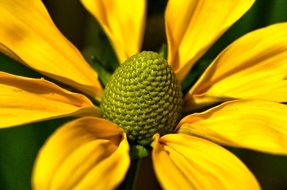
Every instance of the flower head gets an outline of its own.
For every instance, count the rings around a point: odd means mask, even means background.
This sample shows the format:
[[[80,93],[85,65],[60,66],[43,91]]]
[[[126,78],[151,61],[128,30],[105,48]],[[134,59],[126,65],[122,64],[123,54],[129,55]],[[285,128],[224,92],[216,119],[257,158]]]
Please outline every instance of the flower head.
[[[182,109],[182,93],[175,76],[167,62],[159,55],[153,52],[142,52],[131,57],[116,70],[112,78],[105,88],[105,92],[101,102],[101,108],[103,117],[112,121],[122,127],[127,134],[130,140],[143,145],[150,144],[153,135],[156,133],[163,135],[173,132],[181,113]]]
[[[249,33],[234,42],[218,55],[195,84],[184,97],[183,102],[184,113],[191,113],[178,120],[182,102],[179,86],[195,63],[222,34],[252,6],[254,0],[204,0],[181,1],[169,0],[166,8],[165,19],[168,47],[168,66],[163,59],[156,57],[157,63],[150,60],[140,54],[130,57],[140,52],[144,26],[146,2],[142,0],[82,0],[83,4],[91,14],[97,18],[110,40],[120,62],[128,61],[119,67],[105,91],[98,80],[97,74],[84,59],[79,52],[55,27],[41,1],[35,0],[2,0],[0,4],[0,51],[50,78],[77,89],[82,94],[69,91],[45,79],[35,79],[17,76],[3,72],[0,73],[0,128],[9,127],[39,121],[67,116],[81,117],[60,127],[48,140],[41,150],[35,164],[32,186],[36,189],[113,189],[122,182],[129,168],[130,162],[129,148],[133,142],[152,147],[151,151],[154,170],[160,185],[165,189],[233,189],[238,186],[244,189],[261,189],[254,176],[240,160],[218,144],[250,149],[275,154],[287,155],[287,134],[286,121],[287,106],[281,103],[287,100],[286,68],[287,48],[287,23],[277,24]],[[128,76],[133,76],[129,69],[134,69],[140,72],[157,73],[156,65],[147,65],[150,61],[160,65],[167,74],[162,76],[159,83],[144,84],[155,79],[140,80],[144,85],[139,84],[137,73],[130,85]],[[148,116],[154,114],[144,110],[143,106],[164,106],[166,100],[168,113],[157,113],[160,117]],[[162,81],[172,84],[168,89],[163,85],[158,94],[153,94],[152,84],[162,85]],[[129,104],[129,108],[123,111],[134,111],[130,120],[125,118],[129,113],[122,115],[120,109]],[[132,103],[139,95],[143,100],[143,104],[138,108]],[[207,106],[212,107],[202,112],[194,112],[195,108]],[[100,109],[87,96],[102,102]],[[136,95],[135,91],[145,89],[144,93]],[[144,119],[138,117],[143,116],[142,109],[148,117]],[[138,68],[143,66],[149,68],[142,70]],[[146,123],[156,123],[157,125],[146,125]],[[148,105],[150,99],[152,104]]]

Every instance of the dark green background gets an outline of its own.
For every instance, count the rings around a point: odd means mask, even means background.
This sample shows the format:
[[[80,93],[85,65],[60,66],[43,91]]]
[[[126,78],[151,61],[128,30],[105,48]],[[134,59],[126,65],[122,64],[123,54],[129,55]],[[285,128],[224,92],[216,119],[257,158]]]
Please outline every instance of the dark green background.
[[[34,160],[38,150],[45,140],[55,129],[70,118],[67,118],[38,123],[7,129],[0,129],[0,190],[25,190],[31,188],[30,184],[31,172]],[[102,62],[104,68],[108,71],[113,71],[117,64],[108,65],[112,62],[116,62],[114,56],[108,56],[112,51],[105,36],[97,24],[87,13],[80,4],[78,0],[47,0],[43,2],[46,4],[51,15],[56,24],[69,40],[70,40],[81,50],[88,54],[95,54],[98,59]],[[287,0],[258,0],[247,14],[234,25],[210,50],[199,62],[206,63],[210,62],[224,47],[236,39],[249,31],[275,23],[287,21]],[[230,149],[240,157],[253,172],[256,176],[264,189],[279,190],[287,189],[287,157],[269,155],[246,150]],[[147,25],[143,49],[146,50],[159,50],[162,44],[165,40],[163,18],[164,7],[166,2],[158,0],[149,1]],[[32,71],[3,55],[0,55],[0,71],[4,71],[21,75],[33,77],[39,77],[41,75]],[[200,74],[204,67],[198,66],[191,76],[196,76]],[[194,77],[190,77],[185,84],[186,90],[190,85],[190,80],[195,81]]]

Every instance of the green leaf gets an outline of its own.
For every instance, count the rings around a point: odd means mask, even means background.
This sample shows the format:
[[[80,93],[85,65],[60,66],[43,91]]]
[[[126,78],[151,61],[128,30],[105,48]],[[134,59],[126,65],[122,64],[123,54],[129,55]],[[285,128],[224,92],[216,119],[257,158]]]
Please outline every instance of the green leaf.
[[[86,40],[86,45],[84,46],[88,48],[88,50],[84,50],[84,52],[89,51],[93,56],[97,58],[106,71],[113,73],[116,68],[118,67],[119,63],[117,59],[116,55],[112,47],[110,42],[97,21],[92,17],[88,17],[87,24],[87,31],[85,36]]]
[[[94,55],[96,50],[93,48],[86,48],[83,52],[83,54],[86,59],[90,64],[96,71],[98,75],[100,80],[104,86],[110,81],[112,73],[108,72],[105,68],[103,63]]]
[[[165,42],[164,45],[163,43],[159,51],[159,55],[160,55],[165,59],[167,59],[167,46]]]

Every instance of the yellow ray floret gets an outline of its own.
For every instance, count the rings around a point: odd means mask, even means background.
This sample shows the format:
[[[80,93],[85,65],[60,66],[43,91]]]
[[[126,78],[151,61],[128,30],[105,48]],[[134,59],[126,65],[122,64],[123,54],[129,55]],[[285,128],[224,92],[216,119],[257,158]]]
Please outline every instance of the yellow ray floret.
[[[0,0],[0,10],[1,14],[0,21],[0,51],[23,63],[23,64],[61,82],[74,87],[94,97],[99,99],[102,93],[102,88],[97,78],[97,74],[84,59],[80,53],[60,32],[53,23],[46,9],[40,0],[12,0]]]

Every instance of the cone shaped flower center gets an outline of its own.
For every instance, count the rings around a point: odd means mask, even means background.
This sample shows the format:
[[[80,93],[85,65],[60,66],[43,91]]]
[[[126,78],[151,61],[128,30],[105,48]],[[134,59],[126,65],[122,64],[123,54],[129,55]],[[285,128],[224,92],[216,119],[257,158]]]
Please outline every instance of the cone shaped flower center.
[[[142,145],[146,145],[150,143],[154,134],[158,133],[162,135],[173,132],[179,118],[183,102],[180,87],[177,83],[175,74],[167,63],[167,61],[158,54],[153,52],[142,52],[131,57],[118,67],[105,89],[105,92],[101,102],[101,109],[104,117],[114,122],[124,129],[128,136],[129,140]]]

